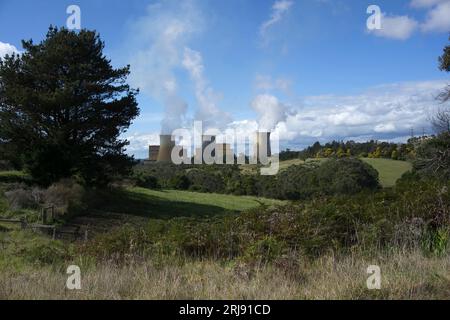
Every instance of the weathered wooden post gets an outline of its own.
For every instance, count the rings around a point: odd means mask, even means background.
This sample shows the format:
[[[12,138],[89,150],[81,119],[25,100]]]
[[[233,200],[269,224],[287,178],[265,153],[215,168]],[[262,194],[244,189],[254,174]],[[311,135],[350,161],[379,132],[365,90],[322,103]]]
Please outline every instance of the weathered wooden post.
[[[42,221],[43,224],[45,225],[47,222],[47,211],[45,207],[41,209]]]
[[[25,229],[27,226],[27,222],[26,224],[25,218],[21,217],[20,219],[21,229]]]
[[[51,210],[51,218],[50,222],[53,223],[55,219],[54,209],[54,205],[52,204],[50,208]]]

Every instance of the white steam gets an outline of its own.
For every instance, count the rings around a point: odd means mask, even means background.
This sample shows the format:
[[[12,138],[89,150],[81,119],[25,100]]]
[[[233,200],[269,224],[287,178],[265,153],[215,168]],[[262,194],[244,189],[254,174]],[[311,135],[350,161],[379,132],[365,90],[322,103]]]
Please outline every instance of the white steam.
[[[210,86],[204,74],[204,68],[202,56],[199,52],[186,47],[184,50],[183,64],[184,68],[188,71],[195,87],[195,94],[198,105],[195,116],[196,120],[200,120],[203,121],[204,126],[208,128],[221,128],[227,124],[230,120],[230,116],[218,108],[217,101],[219,97]]]
[[[274,129],[278,123],[286,120],[287,116],[287,107],[278,100],[275,96],[267,94],[261,94],[256,96],[252,102],[251,101],[251,106],[255,111],[258,115],[258,125],[260,131],[270,131]]]
[[[133,85],[139,87],[141,92],[159,100],[164,104],[165,109],[162,124],[162,133],[169,133],[173,130],[182,126],[187,110],[187,103],[179,96],[177,80],[175,73],[176,69],[180,67],[184,48],[189,38],[201,30],[202,19],[191,1],[164,1],[164,2],[148,6],[146,15],[132,24],[131,39],[134,48],[138,48],[131,58],[131,75],[130,79]]]

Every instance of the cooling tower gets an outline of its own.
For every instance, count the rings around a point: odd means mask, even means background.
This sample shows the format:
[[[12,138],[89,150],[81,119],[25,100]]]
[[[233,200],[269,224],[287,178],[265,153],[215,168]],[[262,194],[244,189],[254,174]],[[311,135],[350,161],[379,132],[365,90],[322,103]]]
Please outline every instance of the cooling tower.
[[[258,163],[263,158],[261,157],[267,158],[271,156],[270,134],[270,132],[256,132],[255,143],[253,151],[255,159],[258,159]]]
[[[227,143],[217,143],[216,146],[216,156],[218,157],[222,156],[222,162],[227,164],[234,163],[234,156],[235,156],[232,149],[231,148],[231,144]]]
[[[149,148],[149,156],[148,160],[151,161],[157,161],[159,153],[160,147],[159,145],[150,145]]]
[[[214,156],[215,158],[215,153],[213,149],[215,147],[215,143],[216,137],[212,135],[202,135],[202,141],[201,150],[199,147],[196,151],[198,159],[201,159],[200,163],[205,163],[205,155],[206,153],[206,157],[210,157],[210,161],[213,161]]]
[[[207,146],[215,143],[215,141],[216,137],[212,135],[202,135],[202,153],[204,152]]]
[[[171,135],[160,135],[160,147],[157,159],[158,162],[167,162],[171,161],[171,154],[172,150],[175,146],[175,142],[171,140]]]

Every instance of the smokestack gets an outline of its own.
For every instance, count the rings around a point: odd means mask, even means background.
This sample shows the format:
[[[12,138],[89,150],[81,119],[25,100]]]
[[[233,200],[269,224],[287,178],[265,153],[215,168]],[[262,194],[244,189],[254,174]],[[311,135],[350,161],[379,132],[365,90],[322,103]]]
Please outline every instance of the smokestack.
[[[196,148],[195,153],[195,155],[197,163],[204,163],[205,159],[203,157],[205,154],[205,149],[208,148],[208,150],[212,150],[214,148],[215,144],[216,137],[212,135],[202,135],[201,144],[201,148]],[[215,157],[215,153],[213,150],[211,153],[211,157]]]
[[[202,135],[202,152],[203,154],[205,150],[208,145],[210,145],[215,144],[215,141],[216,137],[212,135]]]
[[[175,142],[171,140],[171,135],[160,135],[160,147],[157,160],[159,162],[167,162],[171,161],[171,156],[172,150],[175,146]]]
[[[151,161],[157,161],[159,153],[160,147],[159,145],[150,145],[149,148],[149,156],[148,160]]]
[[[270,132],[256,132],[256,139],[254,147],[254,156],[259,162],[262,158],[266,158],[271,157],[271,155]]]

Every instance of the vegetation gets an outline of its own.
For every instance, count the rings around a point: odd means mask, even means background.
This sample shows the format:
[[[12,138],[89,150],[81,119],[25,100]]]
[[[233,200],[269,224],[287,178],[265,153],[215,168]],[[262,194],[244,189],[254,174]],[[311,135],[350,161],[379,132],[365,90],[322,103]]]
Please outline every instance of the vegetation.
[[[352,141],[343,142],[335,141],[322,145],[318,142],[301,151],[294,151],[288,150],[280,152],[280,161],[295,159],[300,159],[305,160],[309,158],[349,158],[353,157],[368,158],[383,158],[397,160],[413,160],[415,155],[414,152],[415,146],[419,141],[426,137],[413,137],[405,143],[398,144],[396,143],[381,142],[373,140],[363,143]]]
[[[185,190],[242,195],[248,195],[286,200],[306,199],[321,194],[355,194],[364,189],[378,189],[378,172],[371,167],[358,159],[350,158],[332,159],[321,162],[309,161],[300,165],[292,165],[285,167],[275,176],[262,176],[245,173],[237,166],[220,165],[210,166],[177,166],[167,165],[166,169],[161,169],[161,164],[147,165],[136,168],[136,185],[144,185],[142,181],[153,180],[153,186]]]
[[[0,255],[0,296],[10,298],[45,297],[75,298],[283,298],[417,299],[444,298],[448,296],[450,201],[447,184],[422,178],[416,174],[407,174],[397,184],[395,188],[354,195],[326,196],[296,204],[280,203],[274,206],[246,210],[240,214],[192,215],[183,210],[178,211],[171,195],[164,192],[135,188],[127,191],[154,201],[153,196],[166,197],[166,214],[158,216],[133,208],[123,214],[146,214],[146,220],[135,224],[118,225],[97,234],[86,243],[67,244],[23,231],[16,231],[5,225],[0,228],[0,242],[4,249]],[[83,269],[83,290],[75,293],[60,289],[66,278],[65,269],[68,264],[77,264]],[[369,264],[381,264],[383,271],[383,286],[381,291],[370,291],[365,288],[366,269]],[[189,192],[181,192],[178,201],[186,203],[191,213],[199,211],[189,200]],[[204,204],[204,197],[211,197],[211,202],[231,196],[196,194],[198,203]],[[26,282],[22,282],[17,272],[29,273],[31,267],[33,276]],[[114,195],[107,201],[116,201],[117,209],[128,204]],[[251,203],[243,202],[241,208],[229,207],[229,201],[223,203],[227,210],[242,209]],[[161,207],[154,207],[155,212],[161,212]],[[111,285],[112,276],[117,280]]]
[[[129,88],[125,81],[129,73],[129,67],[114,69],[109,61],[103,54],[104,44],[95,32],[84,30],[78,32],[50,27],[45,39],[40,44],[35,44],[31,41],[23,41],[24,54],[12,55],[0,60],[0,142],[2,155],[17,166],[22,164],[37,182],[47,186],[64,178],[77,176],[88,184],[103,184],[116,174],[126,172],[131,166],[132,160],[123,153],[127,142],[118,138],[139,113],[135,97],[138,91]]]
[[[234,299],[373,299],[448,299],[450,292],[450,260],[437,257],[425,257],[419,252],[396,252],[373,257],[356,254],[349,256],[338,256],[331,254],[315,260],[299,259],[299,264],[291,267],[287,266],[282,270],[266,264],[250,271],[238,264],[225,264],[210,260],[177,262],[173,260],[165,261],[150,260],[143,262],[133,261],[133,263],[118,266],[110,263],[91,264],[85,260],[75,262],[83,269],[82,290],[66,290],[62,284],[68,279],[64,269],[54,269],[50,267],[29,270],[25,282],[23,275],[10,271],[2,272],[0,276],[0,299]],[[382,266],[383,277],[381,290],[366,290],[367,265],[378,264]]]
[[[96,33],[85,31],[78,33],[51,28],[45,40],[37,46],[25,41],[25,54],[0,60],[0,130],[1,168],[8,171],[0,173],[0,216],[35,222],[40,221],[39,210],[50,204],[56,208],[58,227],[89,226],[89,238],[84,241],[59,240],[7,222],[0,223],[0,298],[101,298],[124,299],[139,298],[292,299],[296,298],[349,299],[447,299],[450,294],[450,218],[449,133],[441,129],[435,136],[410,139],[407,144],[336,142],[321,145],[317,143],[301,152],[287,151],[280,155],[285,164],[277,176],[262,176],[251,174],[256,167],[175,165],[164,163],[137,166],[126,176],[118,175],[117,164],[129,169],[130,159],[121,153],[126,142],[116,139],[137,114],[134,91],[124,84],[129,68],[114,70],[102,54],[103,46]],[[82,272],[82,290],[73,292],[64,288],[67,265],[80,265]],[[382,290],[366,290],[367,267],[374,263],[382,268]],[[24,137],[36,136],[19,152],[22,140],[18,138],[18,124],[23,125]],[[25,166],[26,172],[10,170],[21,164]],[[440,63],[446,71],[448,58],[444,55]],[[35,92],[29,88],[37,84],[43,89]],[[407,163],[396,159],[410,159],[413,168]],[[90,119],[85,119],[77,111],[83,111]],[[80,76],[94,82],[82,82]]]

